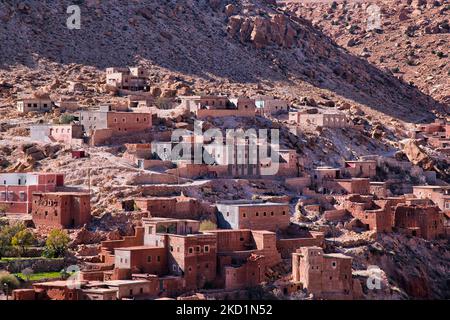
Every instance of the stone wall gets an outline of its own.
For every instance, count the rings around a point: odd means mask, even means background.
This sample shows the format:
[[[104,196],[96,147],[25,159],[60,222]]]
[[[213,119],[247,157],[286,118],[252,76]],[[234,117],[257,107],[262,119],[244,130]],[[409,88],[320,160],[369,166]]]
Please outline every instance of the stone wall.
[[[38,258],[34,258],[30,259],[21,259],[9,261],[0,261],[0,270],[5,270],[11,273],[19,273],[23,270],[28,268],[32,269],[35,273],[50,272],[58,272],[68,266],[72,264],[71,262],[62,258],[60,259]]]

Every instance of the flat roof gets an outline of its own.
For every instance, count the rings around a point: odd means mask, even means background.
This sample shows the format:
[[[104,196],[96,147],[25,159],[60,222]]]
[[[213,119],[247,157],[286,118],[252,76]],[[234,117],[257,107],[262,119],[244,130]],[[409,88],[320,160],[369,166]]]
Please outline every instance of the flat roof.
[[[217,202],[218,205],[222,205],[239,206],[245,207],[254,206],[286,206],[290,204],[288,203],[267,202],[263,202],[248,200],[249,201],[243,200],[238,200],[236,201],[231,200],[227,201],[223,201]]]
[[[91,288],[87,289],[83,289],[83,292],[86,293],[115,293],[119,290],[118,289],[110,288]]]
[[[149,246],[141,245],[143,246],[135,246],[127,247],[115,248],[115,250],[124,251],[132,251],[147,250],[160,248],[161,249],[163,247]]]
[[[325,254],[322,256],[336,258],[348,259],[352,259],[352,257],[345,255],[341,253],[328,253],[330,254]]]
[[[109,281],[105,281],[104,284],[108,286],[117,286],[133,284],[147,284],[150,282],[146,280],[111,280]]]
[[[87,196],[89,195],[90,197],[90,193],[88,192],[72,192],[66,191],[68,192],[33,192],[33,195],[44,195],[42,194],[49,195],[59,195],[64,196],[64,195],[68,196],[72,195],[77,196],[85,195]]]
[[[35,283],[32,285],[37,286],[41,286],[60,287],[66,287],[69,285],[75,286],[79,285],[83,285],[88,284],[88,281],[78,281],[70,282],[63,280],[59,280],[55,281],[51,281],[47,282]]]
[[[142,220],[147,223],[154,222],[198,222],[200,221],[189,219],[184,219],[168,218],[156,217],[152,217],[150,218],[143,218]]]

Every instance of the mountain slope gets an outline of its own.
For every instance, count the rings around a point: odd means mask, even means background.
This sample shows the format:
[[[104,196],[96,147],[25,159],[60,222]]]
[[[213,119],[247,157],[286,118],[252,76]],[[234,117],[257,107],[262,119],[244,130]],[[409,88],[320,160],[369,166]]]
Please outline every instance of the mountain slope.
[[[0,12],[0,40],[4,45],[0,47],[2,78],[10,78],[22,68],[37,71],[47,80],[37,84],[41,86],[50,83],[55,73],[70,78],[73,74],[64,73],[76,64],[94,67],[98,72],[109,66],[145,65],[154,71],[155,79],[161,80],[164,75],[173,74],[192,82],[195,88],[212,87],[223,90],[253,86],[257,90],[276,93],[296,102],[299,96],[319,97],[324,94],[336,100],[348,100],[394,118],[410,121],[415,121],[432,118],[431,109],[439,107],[436,102],[413,87],[401,82],[391,75],[383,72],[364,60],[350,54],[336,45],[326,36],[315,29],[307,21],[287,15],[265,1],[228,1],[211,0],[189,1],[135,1],[126,3],[117,0],[107,1],[80,1],[82,30],[69,30],[65,25],[67,17],[66,9],[73,1],[25,1],[21,3],[3,0]],[[236,31],[236,20],[241,22]],[[231,2],[233,11],[227,6]],[[101,76],[95,73],[90,76]]]

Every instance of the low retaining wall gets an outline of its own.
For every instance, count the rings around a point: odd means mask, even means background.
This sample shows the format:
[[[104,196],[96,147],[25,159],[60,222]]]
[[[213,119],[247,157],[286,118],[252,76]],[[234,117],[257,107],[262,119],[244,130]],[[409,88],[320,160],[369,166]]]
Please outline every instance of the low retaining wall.
[[[5,270],[11,273],[19,273],[28,268],[33,269],[34,273],[53,272],[58,272],[60,271],[69,265],[71,265],[71,263],[63,258],[59,259],[37,258],[31,259],[22,259],[7,261],[0,261],[0,270]]]

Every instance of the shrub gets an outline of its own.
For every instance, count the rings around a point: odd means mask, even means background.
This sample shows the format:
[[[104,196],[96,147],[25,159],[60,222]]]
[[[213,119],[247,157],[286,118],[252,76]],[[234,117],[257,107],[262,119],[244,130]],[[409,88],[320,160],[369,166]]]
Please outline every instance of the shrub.
[[[20,232],[24,230],[25,230],[25,226],[21,223],[15,223],[17,224],[8,225],[1,227],[0,228],[0,259],[4,256],[6,252],[10,250],[13,238]]]
[[[205,220],[200,223],[200,231],[204,231],[213,230],[217,229],[217,225],[213,222],[209,220]]]
[[[5,271],[1,271],[0,274],[0,288],[5,294],[9,294],[12,290],[19,288],[20,284],[19,280],[13,275]],[[6,287],[7,288],[7,292],[5,292]]]
[[[155,102],[154,102],[158,109],[167,110],[172,108],[172,104],[170,99],[168,98],[160,97],[156,99]]]
[[[68,235],[65,231],[55,229],[51,231],[46,241],[46,246],[43,254],[47,257],[52,258],[64,257],[67,251],[70,239]]]
[[[14,235],[11,241],[11,245],[15,247],[19,247],[21,250],[21,255],[24,256],[26,252],[26,248],[34,244],[35,240],[35,238],[33,234],[29,231],[25,229],[20,231]]]
[[[60,125],[61,124],[69,124],[73,122],[75,118],[73,115],[66,114],[62,114],[59,120]]]

